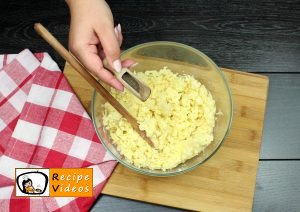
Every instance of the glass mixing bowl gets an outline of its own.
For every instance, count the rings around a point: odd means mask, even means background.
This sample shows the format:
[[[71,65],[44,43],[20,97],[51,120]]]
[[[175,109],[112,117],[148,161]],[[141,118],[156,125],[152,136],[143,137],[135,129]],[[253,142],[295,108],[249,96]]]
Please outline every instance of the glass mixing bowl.
[[[221,111],[222,115],[218,116],[213,133],[214,135],[214,140],[201,153],[174,168],[165,171],[159,170],[152,170],[145,168],[139,168],[128,162],[124,158],[117,150],[116,146],[112,142],[112,140],[109,134],[102,124],[103,110],[103,105],[106,101],[101,95],[94,91],[94,94],[92,100],[92,118],[98,136],[109,153],[118,161],[125,166],[133,170],[146,175],[157,176],[169,176],[181,174],[191,170],[208,160],[218,150],[228,133],[231,126],[233,106],[231,93],[226,79],[224,75],[213,61],[204,54],[196,49],[186,45],[178,43],[161,41],[162,42],[154,42],[144,43],[131,48],[123,52],[121,56],[122,59],[130,58],[136,61],[139,64],[130,70],[137,72],[142,72],[146,70],[158,70],[166,66],[170,68],[175,73],[192,75],[203,84],[204,84],[211,93],[216,102],[217,111]]]

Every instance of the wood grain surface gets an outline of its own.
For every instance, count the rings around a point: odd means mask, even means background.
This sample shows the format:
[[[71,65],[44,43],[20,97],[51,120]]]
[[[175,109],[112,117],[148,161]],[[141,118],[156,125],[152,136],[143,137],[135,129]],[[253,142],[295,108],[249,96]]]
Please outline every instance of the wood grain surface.
[[[187,2],[183,0],[154,1],[142,0],[108,0],[114,15],[116,24],[121,22],[124,36],[123,48],[125,49],[137,44],[150,41],[163,40],[176,41],[190,45],[204,52],[214,60],[219,66],[255,72],[300,72],[295,66],[299,61],[300,49],[300,34],[299,30],[300,14],[300,6],[299,1],[290,0],[238,1],[214,0],[191,0]],[[64,62],[33,32],[33,23],[40,22],[46,26],[62,43],[67,44],[69,25],[69,12],[64,0],[52,0],[46,2],[37,0],[15,1],[1,1],[0,5],[3,16],[0,21],[0,40],[1,52],[19,51],[28,46],[32,51],[49,51],[63,68]]]
[[[267,98],[269,81],[266,76],[240,72],[227,69],[223,69],[228,81],[233,95],[234,105],[233,121],[231,131],[228,137],[222,146],[214,156],[204,164],[192,171],[180,176],[162,178],[145,176],[134,172],[119,164],[101,193],[148,202],[180,208],[201,211],[249,211],[252,209],[258,164],[265,110]],[[75,92],[88,111],[89,109],[93,88],[70,66],[66,64],[64,73]]]
[[[295,161],[261,161],[259,165],[259,172],[262,173],[258,175],[257,180],[255,199],[253,209],[253,211],[299,211],[300,189],[299,185],[300,165],[299,161],[293,160]]]
[[[120,211],[141,212],[150,212],[157,211],[162,212],[160,211],[167,212],[173,212],[186,211],[182,209],[168,207],[144,202],[127,199],[111,196],[105,195],[101,195],[101,196],[92,209],[91,212],[104,211]]]
[[[109,0],[116,22],[121,22],[124,36],[123,49],[128,48],[138,43],[157,40],[169,40],[189,44],[209,55],[219,66],[254,72],[267,73],[270,79],[269,99],[267,107],[261,155],[260,167],[268,167],[259,169],[257,181],[256,195],[253,211],[284,211],[284,206],[292,211],[299,211],[300,205],[300,191],[293,188],[291,184],[300,185],[299,170],[300,159],[299,155],[300,149],[299,123],[300,117],[299,109],[300,101],[299,93],[300,41],[300,0],[256,0],[252,1],[236,0],[230,1],[218,0],[166,0],[162,1],[156,0]],[[69,24],[69,12],[64,0],[53,0],[49,1],[31,0],[22,1],[18,0],[3,1],[0,4],[0,53],[17,53],[27,47],[34,52],[40,52],[47,51],[58,63],[62,70],[65,62],[33,31],[33,23],[41,22],[67,47]],[[163,207],[111,197],[103,195],[95,204],[94,211],[111,211],[110,207],[116,211],[163,211],[168,209]],[[274,209],[274,205],[281,206]],[[283,172],[281,167],[285,167]]]
[[[268,74],[270,81],[270,85],[269,92],[266,115],[261,154],[261,159],[265,160],[268,159],[300,159],[300,127],[299,123],[300,119],[300,75],[288,74]]]

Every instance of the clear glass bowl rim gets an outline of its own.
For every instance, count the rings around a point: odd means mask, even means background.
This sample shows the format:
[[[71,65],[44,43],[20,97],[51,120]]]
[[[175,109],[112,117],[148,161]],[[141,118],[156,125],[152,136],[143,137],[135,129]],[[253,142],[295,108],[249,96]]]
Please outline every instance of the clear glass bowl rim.
[[[213,150],[209,156],[200,162],[179,171],[170,172],[164,173],[163,171],[160,173],[156,173],[150,172],[140,169],[129,163],[124,160],[120,159],[111,152],[108,146],[107,147],[102,137],[98,131],[95,116],[94,106],[95,102],[96,94],[96,90],[93,92],[91,108],[92,110],[92,119],[93,123],[96,133],[100,140],[102,144],[109,153],[113,158],[126,167],[132,170],[142,174],[150,176],[163,177],[173,176],[182,174],[190,171],[196,168],[211,158],[218,150],[224,142],[230,131],[232,123],[233,105],[232,93],[229,87],[228,82],[225,76],[222,71],[220,71],[219,67],[206,55],[197,49],[182,43],[167,41],[154,41],[152,42],[148,42],[136,45],[126,50],[121,53],[121,57],[130,51],[145,46],[161,44],[165,44],[182,47],[195,52],[209,61],[215,68],[225,83],[229,96],[230,111],[229,112],[229,121],[227,129],[221,141],[217,147]]]

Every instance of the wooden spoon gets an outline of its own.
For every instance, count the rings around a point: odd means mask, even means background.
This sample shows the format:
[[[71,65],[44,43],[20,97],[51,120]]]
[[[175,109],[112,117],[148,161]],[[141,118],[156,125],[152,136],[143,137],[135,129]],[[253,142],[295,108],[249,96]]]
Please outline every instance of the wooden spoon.
[[[35,23],[34,26],[35,31],[51,46],[55,49],[57,53],[61,56],[80,74],[91,86],[95,88],[97,92],[103,96],[126,120],[130,123],[133,128],[150,146],[154,148],[154,144],[146,135],[145,131],[139,129],[139,125],[136,120],[118,101],[99,83],[90,73],[79,61],[77,58],[66,49],[64,47],[41,23]]]

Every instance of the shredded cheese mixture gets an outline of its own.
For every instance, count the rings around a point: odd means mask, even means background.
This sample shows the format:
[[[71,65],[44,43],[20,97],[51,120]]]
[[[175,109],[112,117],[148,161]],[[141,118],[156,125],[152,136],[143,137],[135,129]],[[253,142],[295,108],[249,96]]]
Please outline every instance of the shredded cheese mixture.
[[[216,109],[215,102],[212,96],[205,86],[198,81],[192,76],[174,74],[169,68],[165,67],[159,71],[153,70],[136,73],[139,79],[145,82],[151,89],[151,94],[145,103],[141,101],[128,91],[120,92],[112,89],[111,93],[138,121],[141,130],[145,130],[147,135],[155,144],[155,148],[150,147],[133,129],[129,123],[107,102],[104,106],[104,112],[103,123],[105,127],[109,132],[114,144],[117,146],[117,150],[124,156],[127,161],[138,167],[164,170],[171,169],[200,153],[213,141],[213,129],[215,125],[215,119]]]

